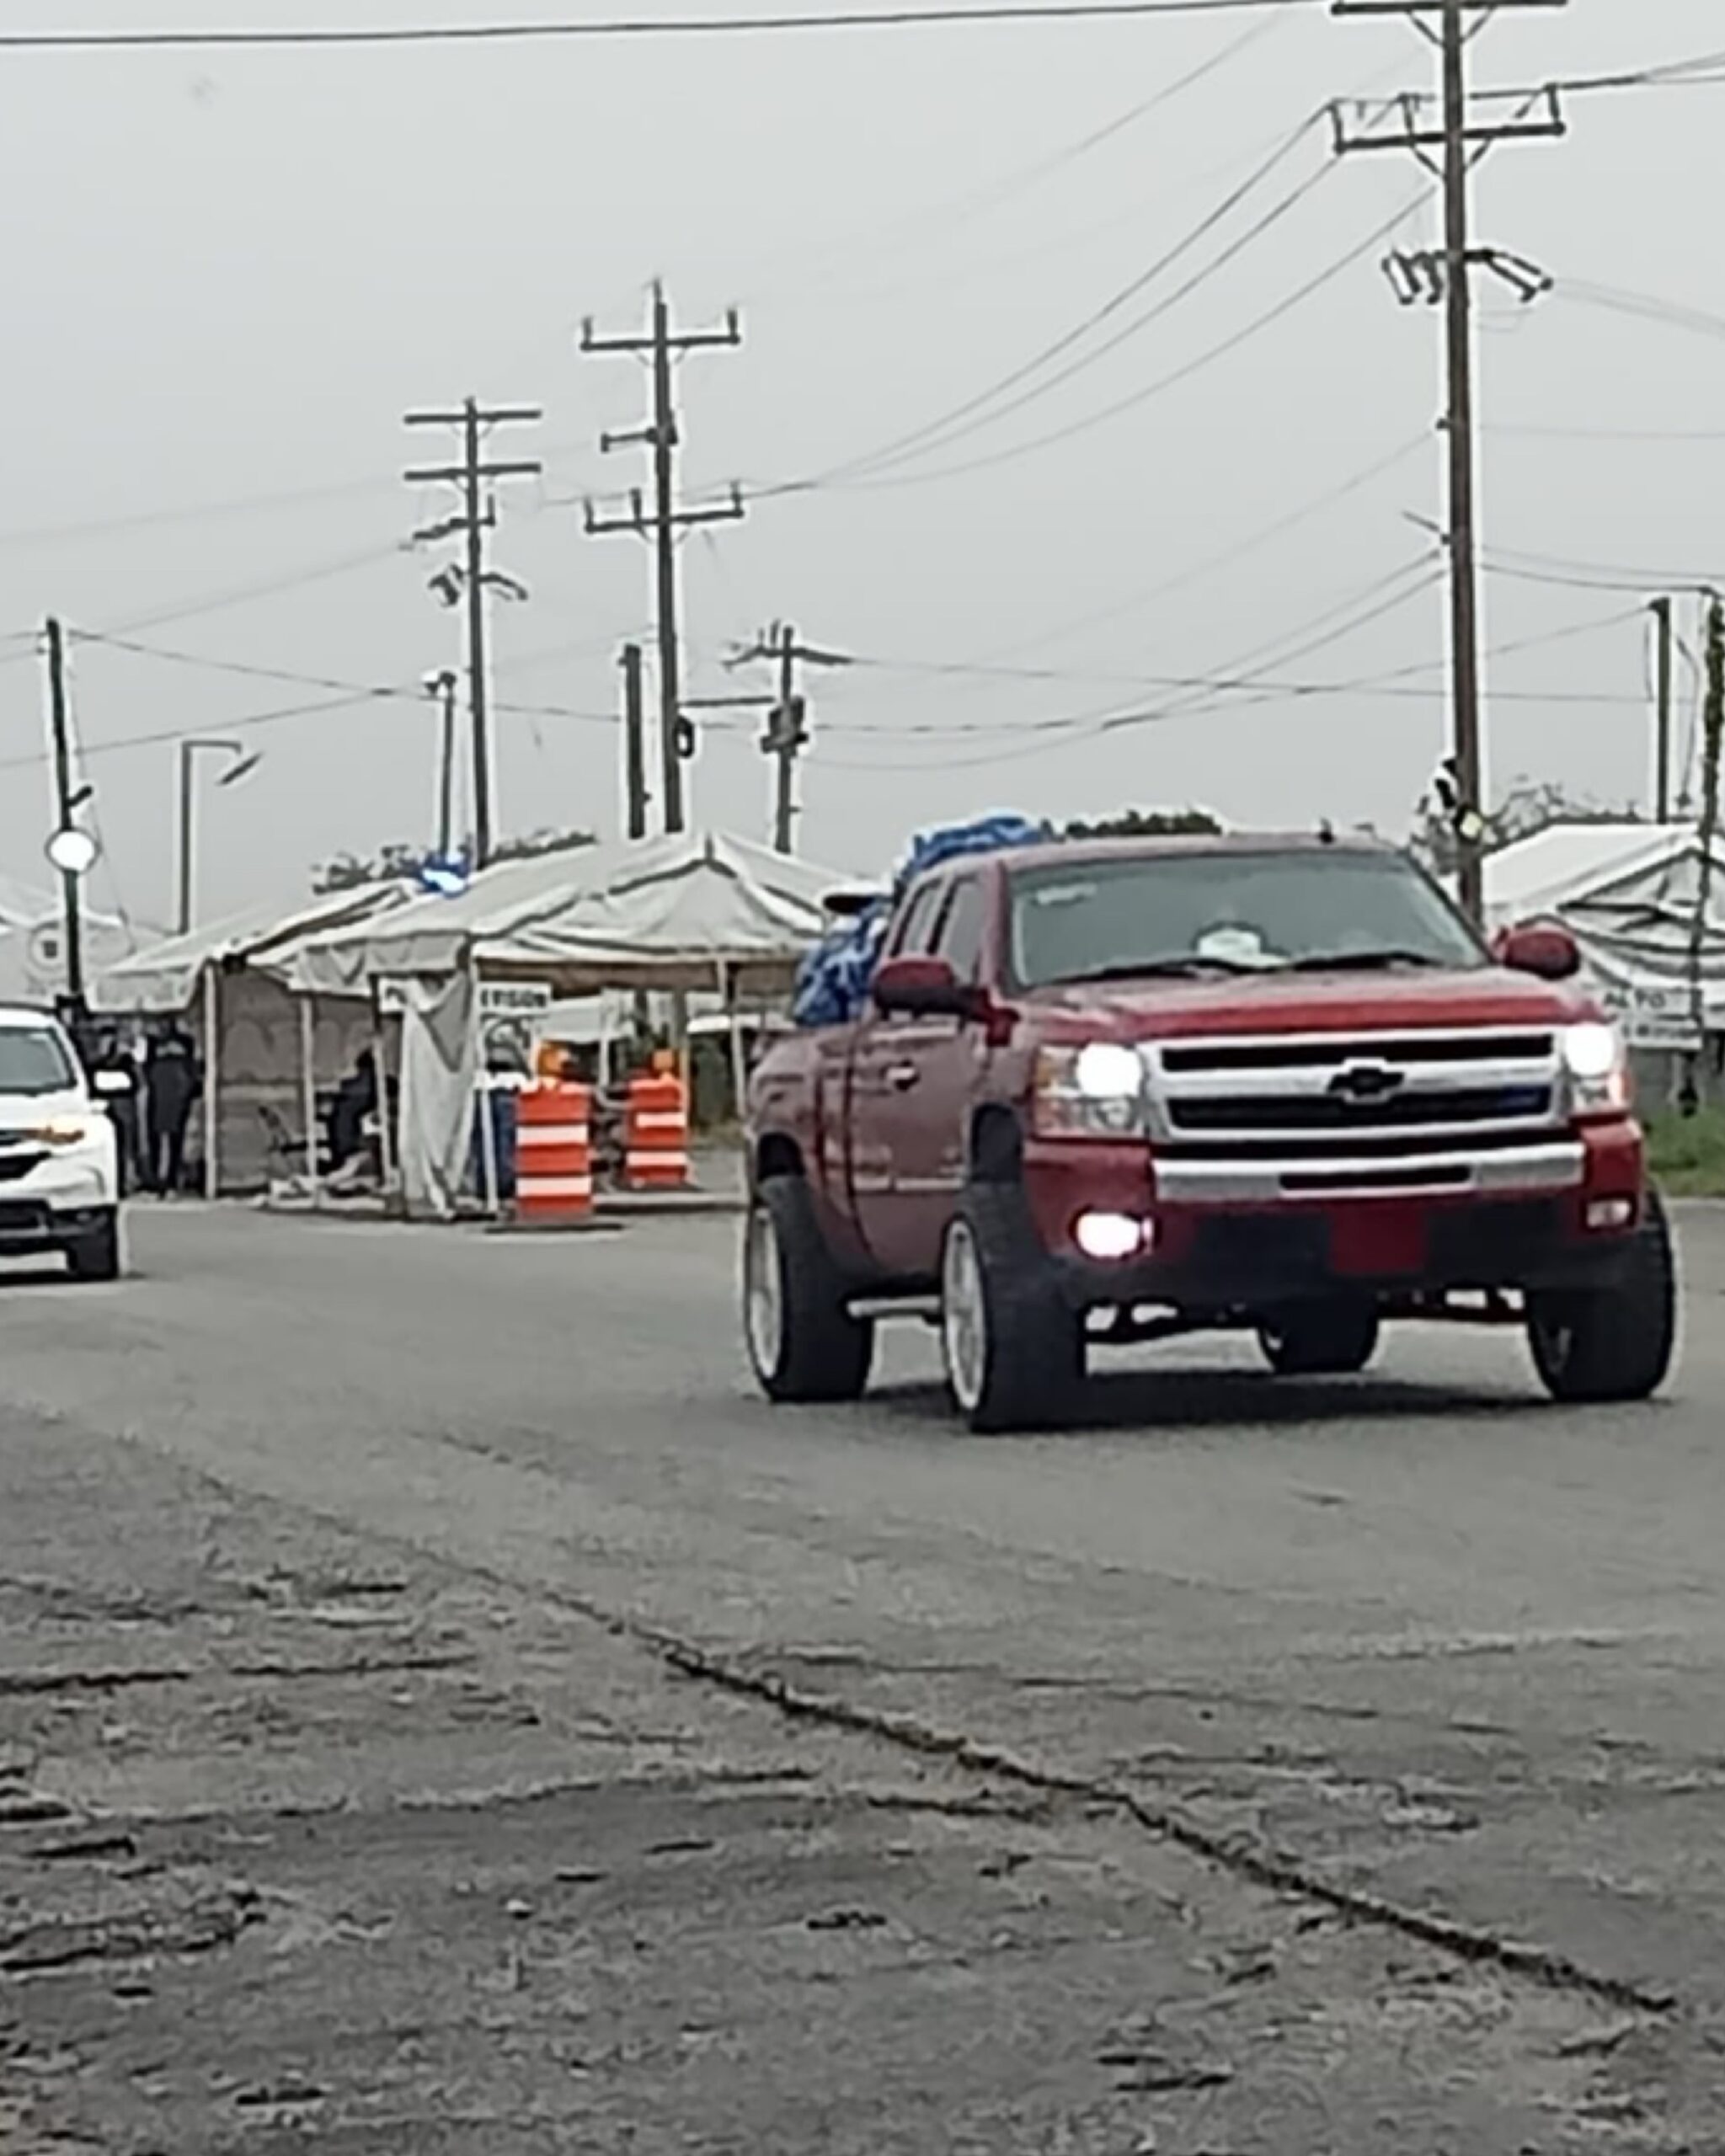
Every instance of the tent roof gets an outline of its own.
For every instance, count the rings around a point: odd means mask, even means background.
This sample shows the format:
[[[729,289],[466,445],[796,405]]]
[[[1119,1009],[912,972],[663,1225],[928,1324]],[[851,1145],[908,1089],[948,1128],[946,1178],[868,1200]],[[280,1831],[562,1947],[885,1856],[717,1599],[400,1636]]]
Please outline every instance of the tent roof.
[[[827,925],[823,900],[844,878],[727,834],[707,831],[626,849],[601,886],[577,895],[565,908],[527,924],[510,938],[484,941],[478,948],[482,971],[529,972],[571,986],[623,982],[718,986],[720,969],[788,966],[796,963]]]
[[[381,915],[406,903],[410,886],[391,881],[325,894],[284,915],[276,909],[258,909],[166,940],[104,971],[93,984],[92,1000],[98,1010],[169,1012],[184,1010],[192,1001],[206,967],[251,966],[286,979],[297,952],[308,939]]]
[[[478,940],[509,934],[520,923],[558,908],[585,881],[609,850],[586,844],[493,866],[453,896],[419,895],[382,919],[339,924],[307,939],[295,967],[296,985],[316,992],[360,993],[370,979],[438,975],[457,969]]]
[[[1485,870],[1487,913],[1497,922],[1527,918],[1573,903],[1607,884],[1690,852],[1697,844],[1696,826],[1636,824],[1555,825],[1488,857]]]
[[[483,971],[553,979],[579,990],[653,978],[675,986],[671,975],[692,970],[708,983],[717,963],[791,963],[822,930],[824,894],[851,880],[722,832],[708,831],[563,852],[489,870],[457,898],[420,901],[382,921],[317,939],[301,953],[296,969],[296,985],[316,992],[353,989],[367,979],[436,975],[477,960]]]

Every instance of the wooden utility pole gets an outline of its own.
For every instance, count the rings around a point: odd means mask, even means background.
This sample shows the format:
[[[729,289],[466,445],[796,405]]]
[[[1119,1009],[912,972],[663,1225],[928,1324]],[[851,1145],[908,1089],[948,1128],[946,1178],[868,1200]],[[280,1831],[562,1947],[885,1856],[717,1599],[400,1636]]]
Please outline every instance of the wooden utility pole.
[[[465,560],[461,572],[444,571],[437,588],[466,600],[474,818],[474,870],[483,870],[490,862],[494,836],[494,800],[489,701],[487,592],[499,579],[486,564],[486,536],[498,520],[494,498],[487,498],[486,488],[495,482],[540,477],[543,467],[538,461],[487,461],[483,446],[490,430],[501,425],[536,424],[544,416],[540,408],[485,408],[470,396],[458,411],[419,411],[405,416],[409,427],[443,426],[460,429],[462,453],[459,464],[411,469],[404,475],[409,485],[450,484],[460,488],[462,506],[457,515],[415,536],[424,542],[459,536],[465,540]]]
[[[743,339],[739,316],[733,309],[720,331],[673,332],[669,302],[662,284],[654,282],[649,331],[646,336],[599,337],[590,319],[583,324],[579,350],[585,355],[633,354],[650,359],[653,381],[653,418],[641,428],[602,434],[600,446],[608,453],[627,446],[649,446],[654,452],[654,507],[649,514],[641,489],[632,490],[628,514],[601,518],[590,501],[585,505],[585,528],[590,536],[628,531],[649,539],[654,546],[665,829],[673,834],[686,829],[683,764],[695,753],[695,737],[681,702],[676,548],[680,534],[695,526],[740,520],[746,513],[740,489],[734,485],[729,501],[713,506],[680,509],[676,503],[676,453],[681,443],[674,398],[676,357],[703,349],[740,347]]]
[[[50,617],[45,629],[48,679],[51,731],[56,792],[56,833],[72,830],[77,805],[74,790],[66,679],[65,641],[61,622]],[[83,942],[81,878],[72,868],[61,869],[67,997],[74,1013],[83,1013],[85,991]]]
[[[1706,614],[1705,653],[1706,691],[1702,730],[1702,805],[1698,832],[1697,894],[1690,931],[1689,959],[1691,1033],[1701,1044],[1701,1061],[1693,1074],[1690,1092],[1698,1100],[1706,1038],[1706,954],[1711,931],[1711,909],[1715,855],[1720,835],[1722,749],[1725,749],[1725,604],[1717,594],[1710,595]]]
[[[800,644],[793,626],[777,623],[761,634],[753,645],[732,655],[726,664],[734,666],[768,660],[777,663],[777,693],[767,701],[771,710],[761,747],[777,762],[772,841],[776,851],[786,856],[795,851],[795,822],[798,813],[795,795],[795,774],[798,760],[810,744],[808,698],[798,689],[798,668],[804,664],[835,668],[852,663],[843,654]]]
[[[1466,67],[1467,46],[1478,27],[1503,9],[1562,7],[1567,0],[1332,0],[1332,12],[1339,16],[1404,14],[1438,47],[1441,56],[1441,125],[1423,125],[1421,96],[1410,94],[1394,102],[1397,125],[1388,131],[1371,124],[1355,132],[1350,113],[1339,104],[1332,109],[1338,152],[1396,149],[1411,151],[1440,179],[1444,197],[1445,234],[1442,254],[1424,263],[1428,286],[1445,307],[1449,457],[1449,549],[1450,559],[1454,766],[1461,797],[1460,883],[1463,906],[1476,921],[1483,921],[1486,794],[1478,614],[1472,302],[1472,271],[1482,265],[1504,275],[1525,300],[1535,297],[1549,282],[1526,264],[1472,246],[1469,182],[1475,166],[1493,145],[1510,139],[1552,138],[1566,132],[1556,88],[1532,92],[1509,120],[1471,125]]]
[[[438,812],[438,860],[446,865],[452,860],[454,844],[455,781],[457,753],[457,698],[459,685],[457,675],[447,669],[428,681],[427,691],[439,700],[441,714]]]
[[[1660,825],[1672,822],[1674,606],[1670,596],[1662,596],[1650,602],[1656,628],[1655,665],[1656,670],[1655,818]]]
[[[632,642],[624,646],[622,656],[624,707],[626,827],[630,841],[638,841],[647,835],[649,803],[646,766],[644,656],[641,646]]]

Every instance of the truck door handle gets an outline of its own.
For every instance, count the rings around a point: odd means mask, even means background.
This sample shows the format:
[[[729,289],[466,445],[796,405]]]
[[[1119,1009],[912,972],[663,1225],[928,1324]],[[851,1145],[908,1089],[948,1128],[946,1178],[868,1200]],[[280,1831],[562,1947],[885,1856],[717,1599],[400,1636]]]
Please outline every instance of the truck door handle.
[[[916,1063],[906,1061],[889,1066],[885,1075],[889,1086],[896,1091],[904,1092],[911,1091],[919,1083],[920,1070]]]

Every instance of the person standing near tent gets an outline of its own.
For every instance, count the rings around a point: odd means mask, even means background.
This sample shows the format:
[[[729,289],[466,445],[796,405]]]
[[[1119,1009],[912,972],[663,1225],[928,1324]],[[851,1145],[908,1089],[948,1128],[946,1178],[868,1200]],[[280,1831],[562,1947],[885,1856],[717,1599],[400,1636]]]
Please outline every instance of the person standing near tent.
[[[177,1027],[171,1027],[152,1042],[146,1065],[145,1084],[149,1128],[149,1187],[163,1198],[179,1195],[184,1189],[186,1138],[191,1114],[200,1090],[200,1077],[190,1040]]]
[[[147,1173],[143,1150],[138,1065],[128,1043],[116,1030],[108,1029],[98,1036],[93,1046],[88,1065],[92,1078],[104,1073],[124,1081],[125,1091],[115,1092],[108,1101],[108,1111],[116,1131],[120,1196],[128,1196]]]

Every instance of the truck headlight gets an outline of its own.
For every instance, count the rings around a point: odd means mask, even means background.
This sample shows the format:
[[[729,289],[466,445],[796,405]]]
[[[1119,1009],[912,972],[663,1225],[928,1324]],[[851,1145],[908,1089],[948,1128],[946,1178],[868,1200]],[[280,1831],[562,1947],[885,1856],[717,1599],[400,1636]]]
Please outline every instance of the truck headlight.
[[[1572,1107],[1581,1113],[1616,1113],[1630,1106],[1631,1087],[1627,1054],[1624,1039],[1616,1027],[1590,1021],[1566,1027],[1561,1039],[1562,1060],[1568,1080]]]
[[[1118,1043],[1094,1043],[1081,1046],[1043,1048],[1036,1063],[1033,1127],[1042,1135],[1106,1138],[1131,1137],[1141,1130],[1144,1120],[1145,1068],[1136,1050]]]

